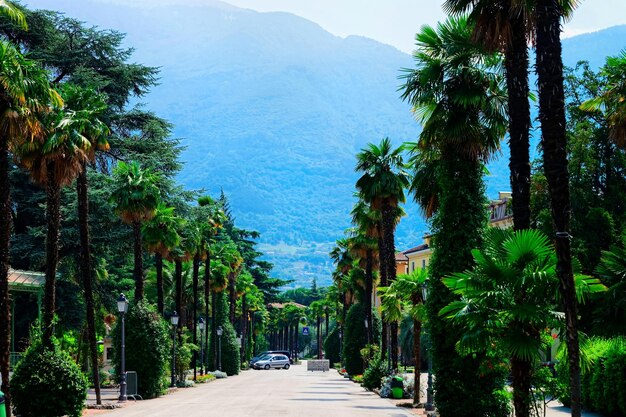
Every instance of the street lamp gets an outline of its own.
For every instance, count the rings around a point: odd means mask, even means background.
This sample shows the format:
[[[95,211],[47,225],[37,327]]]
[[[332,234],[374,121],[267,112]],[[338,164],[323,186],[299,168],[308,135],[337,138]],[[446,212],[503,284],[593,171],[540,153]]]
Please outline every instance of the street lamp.
[[[200,345],[201,350],[200,355],[200,375],[203,375],[203,365],[204,361],[203,354],[203,343],[204,339],[203,335],[205,327],[205,323],[203,318],[201,316],[198,321],[198,327],[200,331]]]
[[[125,355],[125,315],[128,309],[128,300],[122,292],[117,301],[117,305],[118,311],[121,316],[121,355],[120,378],[120,390],[119,401],[123,402],[127,401],[127,391]]]
[[[434,411],[433,398],[433,390],[432,367],[431,337],[429,332],[427,332],[428,337],[427,341],[428,353],[428,368],[427,391],[427,401],[425,407],[426,411]],[[421,287],[422,293],[422,297],[423,303],[426,303],[429,295],[429,289],[427,283],[423,283]]]
[[[223,330],[221,326],[220,325],[217,329],[218,341],[219,341],[218,346],[218,370],[221,371],[222,371],[221,360],[221,339],[223,332]]]
[[[172,337],[173,343],[172,357],[171,376],[171,387],[176,387],[176,373],[175,375],[176,370],[175,366],[176,356],[176,332],[179,320],[179,317],[176,311],[174,311],[171,316],[170,319],[173,329]]]

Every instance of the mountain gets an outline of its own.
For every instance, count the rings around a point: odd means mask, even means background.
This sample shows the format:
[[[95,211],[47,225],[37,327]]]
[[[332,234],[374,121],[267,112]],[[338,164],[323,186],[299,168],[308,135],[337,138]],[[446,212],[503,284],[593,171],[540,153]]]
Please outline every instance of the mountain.
[[[174,132],[187,147],[182,156],[186,164],[178,179],[188,188],[202,188],[215,195],[222,189],[228,195],[239,224],[261,232],[261,248],[275,265],[275,275],[296,280],[295,285],[308,285],[314,277],[322,286],[329,283],[331,266],[327,255],[333,243],[349,225],[349,212],[353,203],[355,153],[367,144],[388,136],[397,144],[417,138],[419,127],[412,117],[407,104],[400,101],[398,92],[400,69],[412,66],[412,57],[390,46],[362,37],[337,38],[312,22],[288,13],[260,13],[215,1],[147,7],[86,1],[60,0],[55,2],[37,0],[28,2],[31,7],[64,10],[69,15],[99,26],[127,33],[127,44],[135,48],[134,61],[161,67],[160,84],[143,101],[148,107],[175,124]],[[569,66],[584,57],[599,67],[607,54],[614,54],[622,48],[626,26],[564,40],[564,58]],[[414,204],[407,204],[408,215],[398,227],[397,247],[404,248],[418,244],[427,228]],[[509,189],[506,153],[490,165],[489,195]]]

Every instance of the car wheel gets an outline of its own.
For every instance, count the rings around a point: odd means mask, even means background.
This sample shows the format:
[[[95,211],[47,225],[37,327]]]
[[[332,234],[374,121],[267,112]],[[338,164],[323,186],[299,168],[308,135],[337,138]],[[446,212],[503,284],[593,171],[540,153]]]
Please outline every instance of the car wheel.
[[[287,370],[291,367],[290,366],[289,364],[285,364],[284,367],[285,370]]]
[[[265,370],[269,370],[270,369],[270,365],[268,364],[267,363],[264,367]]]

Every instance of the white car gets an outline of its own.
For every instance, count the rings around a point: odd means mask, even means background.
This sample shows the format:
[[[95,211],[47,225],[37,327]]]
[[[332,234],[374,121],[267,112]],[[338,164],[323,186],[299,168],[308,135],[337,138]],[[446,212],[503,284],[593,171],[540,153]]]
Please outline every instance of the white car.
[[[253,364],[255,369],[264,369],[269,370],[270,368],[283,369],[289,369],[290,365],[288,356],[277,354],[268,355],[262,358]]]

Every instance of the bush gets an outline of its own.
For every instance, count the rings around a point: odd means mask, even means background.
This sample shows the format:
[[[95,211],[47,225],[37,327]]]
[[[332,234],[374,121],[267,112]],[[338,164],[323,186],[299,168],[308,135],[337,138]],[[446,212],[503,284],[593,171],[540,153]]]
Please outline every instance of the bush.
[[[56,417],[60,416],[81,417],[87,393],[87,380],[70,356],[56,346],[52,349],[47,349],[36,343],[29,348],[22,359],[15,368],[15,372],[11,380],[12,387],[11,392],[16,409],[22,417]]]
[[[611,339],[594,338],[584,350],[591,365],[581,367],[582,404],[584,408],[597,411],[603,415],[618,417],[626,417],[626,338],[620,337]],[[561,386],[566,388],[559,399],[566,405],[571,401],[568,396],[569,372],[565,355],[561,353],[557,367],[557,377]]]
[[[369,365],[365,371],[363,375],[363,387],[369,390],[380,389],[382,384],[382,380],[388,373],[387,367],[383,360],[381,360],[380,354],[376,353],[373,358],[369,363]]]
[[[360,352],[367,344],[367,337],[364,322],[366,316],[364,303],[358,303],[351,306],[347,314],[345,321],[343,352],[344,365],[348,374],[353,375],[363,374],[364,370],[364,362]],[[374,344],[378,344],[380,340],[381,326],[380,316],[373,310],[374,336]]]
[[[339,326],[333,328],[324,341],[324,350],[326,359],[328,359],[331,365],[341,362],[340,351]]]
[[[204,375],[198,375],[196,379],[196,383],[204,383],[212,381],[216,379],[216,376],[212,374],[206,374]]]
[[[237,340],[235,330],[228,317],[229,312],[227,296],[222,292],[216,294],[216,316],[213,330],[210,336],[209,347],[209,363],[218,363],[217,358],[219,339],[214,329],[221,325],[223,331],[221,342],[221,370],[225,372],[229,375],[237,375],[240,371],[241,364],[240,351],[240,346]]]
[[[172,342],[168,323],[158,314],[154,306],[144,301],[130,306],[126,318],[126,371],[137,371],[138,385],[138,393],[145,398],[152,398],[164,393],[168,385],[166,374],[169,367]],[[113,344],[115,348],[113,354],[113,362],[118,376],[120,372],[121,326],[117,325],[113,333]]]
[[[180,383],[184,382],[187,378],[187,374],[191,366],[194,351],[198,351],[200,349],[197,346],[189,342],[189,335],[184,331],[178,341],[176,348],[176,373],[177,381]]]

